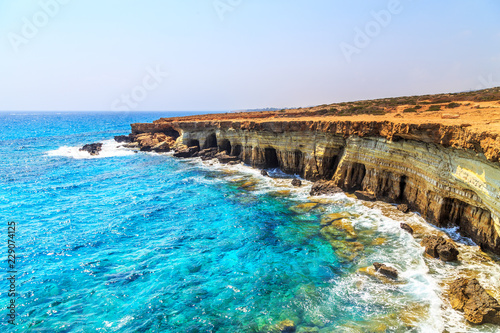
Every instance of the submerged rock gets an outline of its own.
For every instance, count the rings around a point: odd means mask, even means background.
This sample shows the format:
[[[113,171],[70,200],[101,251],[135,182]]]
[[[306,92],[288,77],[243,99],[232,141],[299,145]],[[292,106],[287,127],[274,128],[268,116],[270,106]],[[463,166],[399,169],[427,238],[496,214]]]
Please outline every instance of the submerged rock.
[[[299,187],[303,184],[302,183],[300,179],[294,178],[296,179],[293,179],[291,183],[293,185],[291,186]]]
[[[308,212],[317,206],[318,206],[318,203],[311,202],[309,203],[305,203],[294,206],[289,209],[295,212],[300,214],[302,213],[306,213]]]
[[[388,266],[384,264],[378,263],[377,262],[373,264],[373,265],[376,271],[377,272],[385,276],[396,280],[398,277],[398,271],[394,268]]]
[[[99,152],[103,150],[102,149],[103,144],[101,143],[90,143],[92,144],[87,144],[78,150],[81,151],[87,151],[90,155],[94,156],[99,155]]]
[[[438,258],[444,261],[453,261],[457,260],[459,252],[456,247],[452,242],[447,240],[441,236],[437,236],[431,235],[433,236],[427,236],[422,240],[421,244],[425,249],[425,253],[435,258]]]
[[[265,170],[261,170],[261,175],[264,176],[269,176],[268,172]]]
[[[453,309],[464,311],[464,314],[467,321],[476,324],[491,323],[500,325],[500,304],[496,299],[489,295],[476,279],[459,278],[450,284],[449,297]]]
[[[400,223],[401,230],[402,229],[406,231],[412,235],[413,235],[414,231],[412,227],[406,223]]]
[[[283,333],[292,333],[296,332],[296,328],[295,323],[291,320],[284,320],[277,325],[278,332]]]
[[[310,192],[310,195],[314,196],[315,195],[329,195],[344,192],[339,188],[334,181],[319,180],[313,184],[312,188]]]

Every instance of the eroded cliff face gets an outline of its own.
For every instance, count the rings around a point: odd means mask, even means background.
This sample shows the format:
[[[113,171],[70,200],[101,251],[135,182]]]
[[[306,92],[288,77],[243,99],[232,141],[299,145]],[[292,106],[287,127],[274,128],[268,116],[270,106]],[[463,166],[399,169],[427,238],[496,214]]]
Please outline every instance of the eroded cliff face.
[[[345,191],[361,190],[372,192],[380,200],[406,203],[430,222],[439,226],[458,226],[461,232],[486,249],[500,254],[500,166],[497,162],[499,145],[497,137],[467,132],[465,128],[445,126],[438,124],[397,124],[386,121],[381,122],[267,121],[262,122],[244,121],[203,122],[187,121],[162,122],[151,124],[133,124],[132,129],[134,134],[150,132],[178,133],[177,145],[198,146],[202,149],[214,147],[231,155],[240,157],[246,164],[261,168],[280,167],[284,172],[297,174],[309,180],[332,179]]]

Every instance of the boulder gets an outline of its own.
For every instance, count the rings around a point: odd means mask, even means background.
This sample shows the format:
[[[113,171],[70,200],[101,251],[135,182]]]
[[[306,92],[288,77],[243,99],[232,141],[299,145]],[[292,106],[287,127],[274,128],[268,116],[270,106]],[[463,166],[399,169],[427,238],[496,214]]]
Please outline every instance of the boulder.
[[[384,264],[378,263],[377,262],[372,265],[374,266],[376,271],[381,274],[392,279],[396,279],[395,280],[398,278],[398,273],[396,269],[388,266]]]
[[[132,142],[132,138],[131,135],[122,135],[118,136],[114,136],[114,140],[119,143],[128,143]]]
[[[303,184],[302,183],[300,179],[294,178],[291,183],[293,185],[291,186],[299,187]]]
[[[212,148],[210,148],[204,149],[195,154],[197,155],[195,156],[199,157],[203,160],[209,160],[214,158],[218,151],[218,148],[214,147]]]
[[[412,235],[413,235],[414,232],[412,227],[405,223],[400,223],[401,230],[402,229],[406,231]]]
[[[310,192],[310,195],[314,196],[315,195],[329,195],[344,192],[339,188],[334,181],[319,180],[313,184],[312,188]]]
[[[376,196],[372,193],[367,191],[355,191],[354,194],[355,195],[357,199],[367,201],[374,201],[376,200]]]
[[[239,157],[235,156],[232,156],[228,155],[225,151],[215,155],[215,159],[216,157],[220,163],[225,164],[230,162],[234,162],[239,161]]]
[[[471,279],[461,277],[450,284],[449,295],[449,299],[453,309],[462,310],[467,321],[474,324],[479,324],[488,323],[500,325],[500,305],[498,301],[487,293],[486,291],[475,278]]]
[[[397,209],[400,211],[404,213],[408,213],[409,211],[409,207],[405,204],[401,204],[397,206]]]
[[[447,240],[441,236],[437,236],[431,235],[433,236],[428,236],[424,237],[421,243],[422,246],[425,247],[425,253],[435,258],[438,258],[444,261],[453,261],[457,260],[459,252],[456,247],[452,242]]]
[[[268,172],[265,170],[261,170],[261,175],[264,176],[269,176]]]
[[[175,157],[184,158],[188,158],[192,157],[195,153],[199,151],[199,147],[197,146],[191,146],[193,147],[183,148],[181,149],[176,151],[173,156]]]
[[[94,156],[99,155],[99,153],[102,149],[103,144],[101,143],[90,143],[92,144],[87,144],[78,150],[81,151],[87,151],[90,155]]]

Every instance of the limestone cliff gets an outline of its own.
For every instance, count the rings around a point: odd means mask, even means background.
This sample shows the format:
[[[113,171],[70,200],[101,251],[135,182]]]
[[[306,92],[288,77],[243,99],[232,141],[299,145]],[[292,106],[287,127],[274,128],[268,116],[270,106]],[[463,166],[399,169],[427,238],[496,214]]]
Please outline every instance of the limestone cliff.
[[[177,139],[176,144],[203,148],[217,147],[233,156],[238,156],[247,164],[261,168],[279,167],[285,172],[298,174],[309,180],[332,179],[345,191],[363,190],[374,193],[379,200],[405,203],[433,224],[440,226],[458,226],[461,232],[486,249],[500,254],[500,166],[498,162],[500,154],[500,136],[487,132],[470,131],[467,125],[448,125],[441,123],[416,123],[386,120],[348,120],[312,118],[296,119],[234,119],[217,120],[211,119],[196,120],[179,118],[156,121],[152,124],[132,124],[132,134],[164,132]]]

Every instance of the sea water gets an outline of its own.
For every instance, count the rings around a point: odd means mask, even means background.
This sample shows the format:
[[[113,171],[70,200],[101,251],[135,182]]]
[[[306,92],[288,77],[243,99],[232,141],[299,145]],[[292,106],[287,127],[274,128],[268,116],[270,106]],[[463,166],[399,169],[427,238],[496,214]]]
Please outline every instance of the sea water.
[[[269,170],[271,177],[263,177],[259,171],[243,165],[227,166],[195,159],[179,160],[168,154],[134,152],[113,141],[113,135],[129,134],[131,122],[149,122],[172,113],[0,113],[0,204],[3,246],[3,276],[0,283],[1,331],[46,332],[277,332],[283,321],[293,321],[298,332],[443,332],[496,332],[495,326],[469,326],[461,314],[451,309],[442,293],[442,277],[457,273],[445,264],[423,258],[423,250],[413,238],[399,227],[400,222],[341,193],[331,197],[309,198],[310,182],[300,188],[290,187],[290,177],[277,170]],[[16,327],[8,323],[9,288],[7,258],[7,224],[10,220],[16,223]],[[352,230],[332,241],[321,232],[321,220],[333,213],[344,213]],[[366,268],[376,262],[386,263],[399,271],[398,281],[392,281],[368,274]],[[93,157],[79,150],[85,143],[104,142],[102,154]],[[487,269],[495,276],[500,270],[494,262]],[[425,224],[418,215],[412,214],[407,219]]]

